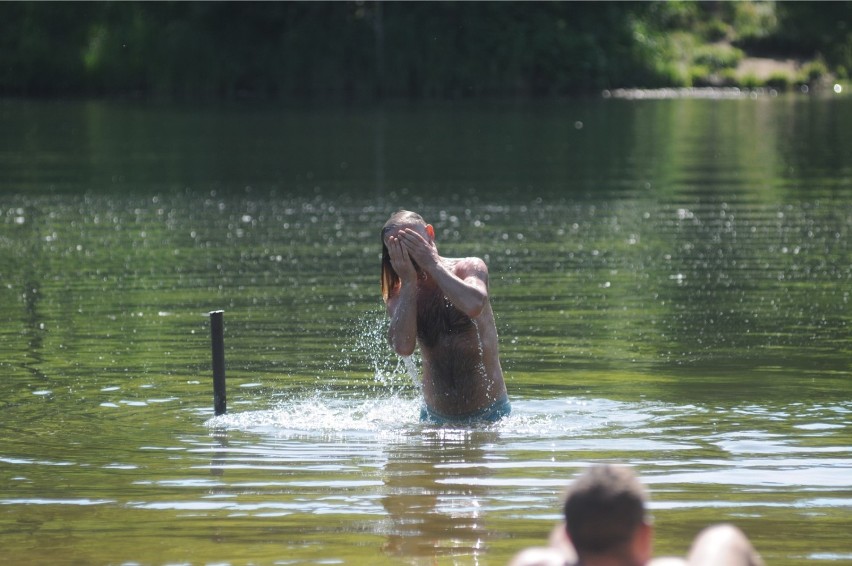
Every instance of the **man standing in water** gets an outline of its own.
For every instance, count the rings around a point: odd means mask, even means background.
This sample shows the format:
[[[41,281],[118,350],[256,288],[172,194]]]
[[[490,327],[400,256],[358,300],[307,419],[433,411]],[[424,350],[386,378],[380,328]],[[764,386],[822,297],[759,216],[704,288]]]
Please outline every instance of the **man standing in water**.
[[[480,258],[446,258],[439,255],[435,243],[435,231],[419,214],[402,210],[391,216],[382,229],[382,294],[390,316],[389,343],[400,356],[410,356],[419,342],[421,350],[423,392],[425,403],[420,419],[437,423],[465,423],[473,421],[497,421],[511,411],[499,359],[496,326],[488,295],[488,273],[486,263]]]

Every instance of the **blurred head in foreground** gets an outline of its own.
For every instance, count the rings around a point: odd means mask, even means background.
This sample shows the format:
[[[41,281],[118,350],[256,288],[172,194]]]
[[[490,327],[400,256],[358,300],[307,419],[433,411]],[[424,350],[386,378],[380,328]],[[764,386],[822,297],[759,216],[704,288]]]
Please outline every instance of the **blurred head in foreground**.
[[[629,467],[615,465],[595,465],[584,471],[572,484],[568,490],[563,508],[567,533],[581,563],[593,563],[606,558],[608,562],[627,566],[642,565],[648,562],[652,555],[652,528],[646,513],[647,491]]]
[[[647,492],[630,468],[616,465],[596,465],[587,469],[572,483],[567,492],[563,508],[565,522],[554,527],[547,547],[531,547],[517,554],[509,566],[763,566],[764,562],[745,534],[736,526],[728,524],[713,525],[702,530],[693,542],[687,558],[669,557],[652,558],[652,528],[646,510],[648,499]]]

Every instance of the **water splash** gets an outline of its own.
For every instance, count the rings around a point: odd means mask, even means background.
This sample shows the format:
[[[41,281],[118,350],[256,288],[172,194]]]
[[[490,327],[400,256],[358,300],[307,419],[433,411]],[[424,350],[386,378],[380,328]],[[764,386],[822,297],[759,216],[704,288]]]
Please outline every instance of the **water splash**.
[[[362,397],[342,398],[326,391],[317,391],[308,396],[283,399],[272,409],[220,415],[207,421],[207,426],[216,429],[221,428],[288,436],[307,433],[352,433],[369,432],[373,433],[392,432],[419,425],[420,398],[391,393],[373,398]]]
[[[421,388],[418,367],[420,358],[416,355],[404,357],[397,356],[388,345],[386,338],[389,322],[383,306],[373,311],[366,313],[354,326],[355,331],[353,353],[363,357],[367,365],[372,371],[374,379],[378,384],[395,389],[402,389],[406,387],[405,383],[408,379],[418,392]]]
[[[288,397],[279,401],[273,409],[224,414],[209,419],[206,424],[211,429],[237,430],[277,436],[325,436],[329,435],[395,437],[438,429],[445,430],[488,430],[500,433],[503,437],[542,438],[553,439],[568,436],[574,438],[588,434],[596,443],[599,432],[610,428],[629,429],[641,427],[652,421],[658,408],[652,405],[617,402],[603,399],[588,399],[571,397],[543,400],[519,399],[513,401],[513,413],[494,423],[457,424],[438,426],[420,422],[421,396],[408,393],[381,392],[372,397],[364,396],[341,397],[329,391],[315,391],[308,395]]]
[[[417,390],[422,391],[422,382],[419,377],[418,362],[414,355],[402,357],[402,360],[404,364],[406,372],[411,379],[413,385]]]

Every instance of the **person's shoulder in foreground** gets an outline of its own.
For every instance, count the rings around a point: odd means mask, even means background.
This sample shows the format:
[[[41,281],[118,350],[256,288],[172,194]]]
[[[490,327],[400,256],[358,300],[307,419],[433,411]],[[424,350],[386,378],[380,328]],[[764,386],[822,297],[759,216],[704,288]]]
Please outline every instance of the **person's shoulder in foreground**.
[[[760,566],[764,563],[742,531],[731,525],[718,525],[707,528],[695,539],[687,559],[672,557],[652,558],[653,529],[647,513],[647,491],[629,467],[615,465],[596,465],[588,468],[572,483],[566,495],[563,510],[565,520],[554,527],[550,537],[549,546],[529,548],[516,555],[511,562],[511,566],[549,566],[553,565],[590,566]]]

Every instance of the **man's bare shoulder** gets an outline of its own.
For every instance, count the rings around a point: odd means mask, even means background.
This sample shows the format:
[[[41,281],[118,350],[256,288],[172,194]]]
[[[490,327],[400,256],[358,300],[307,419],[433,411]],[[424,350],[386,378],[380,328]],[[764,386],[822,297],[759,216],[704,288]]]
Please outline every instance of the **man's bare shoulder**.
[[[486,264],[483,259],[476,257],[466,257],[464,258],[445,258],[445,260],[455,275],[463,279],[471,276],[475,276],[486,279],[488,274],[488,269]]]

